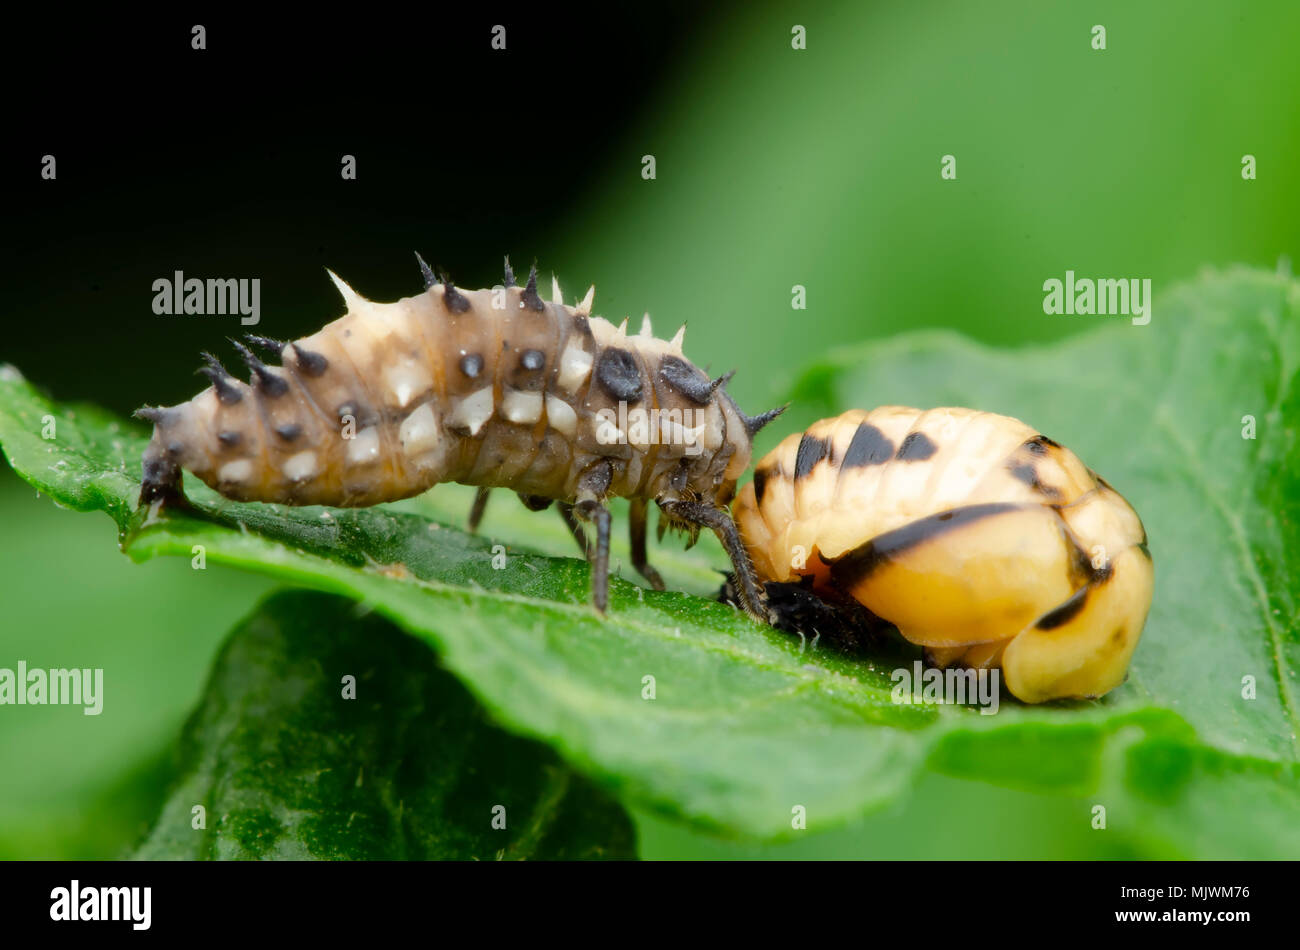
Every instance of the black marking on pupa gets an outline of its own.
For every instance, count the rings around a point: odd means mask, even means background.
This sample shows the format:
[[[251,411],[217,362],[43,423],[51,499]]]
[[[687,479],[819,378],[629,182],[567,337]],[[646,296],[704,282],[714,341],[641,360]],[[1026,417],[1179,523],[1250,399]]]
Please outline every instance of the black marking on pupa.
[[[319,377],[327,371],[330,364],[324,355],[300,347],[297,343],[292,343],[292,348],[296,356],[299,368],[309,377]]]
[[[538,294],[537,289],[537,271],[535,263],[530,270],[529,278],[521,297],[521,303],[524,308],[538,312],[545,311],[545,305]]]
[[[831,455],[831,444],[829,440],[806,433],[802,437],[797,448],[794,475],[795,479],[807,477],[818,463]]]
[[[289,385],[286,379],[273,372],[247,347],[238,341],[232,339],[231,341],[252,373],[255,383],[266,396],[273,398],[283,396],[289,392]]]
[[[871,424],[863,422],[856,429],[842,461],[842,468],[855,468],[883,464],[894,455],[894,445],[878,428]]]
[[[938,449],[935,443],[923,433],[918,431],[909,433],[903,440],[895,457],[901,461],[923,461],[932,457]]]
[[[596,376],[601,386],[612,399],[632,403],[638,402],[642,398],[643,386],[639,364],[635,356],[628,351],[614,347],[606,347],[601,354],[596,369]]]
[[[753,417],[746,416],[741,412],[742,420],[748,435],[752,438],[764,427],[788,408],[788,404],[770,410]]]
[[[1042,616],[1035,624],[1037,630],[1052,630],[1064,625],[1080,613],[1085,605],[1092,587],[1086,586],[1080,589],[1062,604]]]
[[[432,270],[419,253],[415,252],[416,257],[420,268],[426,291],[430,290],[437,282]]]
[[[242,391],[234,384],[234,379],[215,356],[210,353],[205,352],[201,354],[208,365],[197,370],[209,378],[220,402],[226,405],[238,404],[242,398]]]

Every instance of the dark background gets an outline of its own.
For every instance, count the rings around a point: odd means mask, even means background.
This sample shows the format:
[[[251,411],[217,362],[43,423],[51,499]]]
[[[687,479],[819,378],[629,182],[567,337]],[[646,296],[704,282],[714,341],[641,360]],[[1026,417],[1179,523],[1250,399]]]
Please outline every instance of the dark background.
[[[487,286],[499,279],[504,254],[521,270],[537,257],[548,275],[547,247],[556,229],[581,227],[568,214],[577,194],[610,162],[687,37],[707,17],[682,5],[613,5],[596,15],[559,14],[498,4],[474,14],[457,5],[434,4],[387,17],[350,16],[345,8],[305,12],[292,20],[216,13],[106,17],[61,28],[57,15],[35,20],[10,33],[5,65],[11,101],[7,121],[4,281],[8,332],[0,355],[62,398],[92,400],[119,411],[188,398],[206,383],[191,374],[203,349],[231,355],[223,337],[253,330],[282,338],[306,334],[343,311],[323,268],[329,266],[377,300],[411,295],[422,287],[412,250],[465,286]],[[188,277],[261,278],[261,324],[245,329],[235,316],[157,316],[152,311],[152,282],[179,269]],[[357,180],[342,180],[340,160],[345,153],[357,156]],[[207,50],[191,50],[191,25],[207,26]],[[43,154],[57,157],[57,181],[39,178]],[[492,26],[507,26],[507,50],[490,49]]]

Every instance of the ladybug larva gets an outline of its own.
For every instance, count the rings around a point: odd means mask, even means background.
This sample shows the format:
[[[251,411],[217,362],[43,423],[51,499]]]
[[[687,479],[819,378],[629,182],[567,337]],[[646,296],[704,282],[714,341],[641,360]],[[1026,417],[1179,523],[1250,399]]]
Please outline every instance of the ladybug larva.
[[[638,336],[591,313],[594,287],[576,307],[564,305],[556,281],[549,303],[538,296],[535,266],[521,289],[507,265],[503,285],[464,292],[420,262],[426,292],[388,304],[368,301],[332,273],[348,312],[309,337],[285,343],[251,335],[248,342],[278,354],[281,366],[267,366],[245,344],[234,343],[252,375],[248,384],[233,378],[215,358],[205,354],[211,387],[177,407],[145,407],[136,413],[156,426],[143,458],[141,505],[183,505],[182,470],[188,470],[227,498],[297,505],[365,506],[406,498],[448,481],[480,486],[469,520],[475,530],[491,487],[511,488],[535,511],[554,503],[592,565],[592,598],[602,612],[607,602],[611,496],[629,498],[632,564],[657,590],[664,584],[646,557],[647,507],[652,499],[660,509],[659,536],[667,527],[685,533],[693,543],[702,527],[718,534],[739,580],[739,603],[750,615],[762,618],[762,594],[727,508],[751,459],[752,438],[780,409],[749,418],[724,390],[730,374],[711,380],[682,354],[684,326],[670,342],[655,338],[647,315]],[[589,546],[579,519],[595,523],[595,544]]]
[[[1034,703],[1056,698],[1101,696],[1123,681],[1153,598],[1153,569],[1143,525],[1132,507],[1072,452],[1014,418],[962,408],[917,409],[885,405],[872,411],[852,410],[785,439],[756,465],[754,478],[738,493],[733,516],[761,581],[769,586],[796,585],[827,605],[839,604],[894,625],[906,640],[923,647],[937,666],[1001,667],[1007,687],[1019,700]]]

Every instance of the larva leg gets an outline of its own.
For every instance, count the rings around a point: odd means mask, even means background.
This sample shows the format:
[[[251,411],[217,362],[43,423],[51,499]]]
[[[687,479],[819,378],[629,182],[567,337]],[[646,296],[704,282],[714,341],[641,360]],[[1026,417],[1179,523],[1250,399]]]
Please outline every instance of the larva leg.
[[[470,534],[476,533],[485,511],[490,493],[490,488],[484,487],[478,487],[468,518],[467,529]]]
[[[560,502],[557,507],[562,519],[585,557],[590,557],[590,551],[586,534],[582,526],[574,515],[574,506],[564,502]]]
[[[633,498],[630,504],[629,525],[630,529],[632,565],[648,581],[655,590],[666,590],[664,582],[658,571],[647,562],[647,501],[642,498]]]
[[[740,538],[734,522],[726,510],[701,502],[661,502],[661,507],[673,518],[711,529],[720,540],[735,570],[735,585],[737,597],[746,613],[760,622],[767,623],[765,598],[759,585],[751,560]]]
[[[591,569],[592,601],[597,611],[604,614],[608,601],[608,567],[611,515],[603,501],[612,479],[612,472],[606,460],[594,465],[583,474],[578,483],[577,499],[572,511],[581,519],[594,522],[596,529],[596,542],[589,554]]]

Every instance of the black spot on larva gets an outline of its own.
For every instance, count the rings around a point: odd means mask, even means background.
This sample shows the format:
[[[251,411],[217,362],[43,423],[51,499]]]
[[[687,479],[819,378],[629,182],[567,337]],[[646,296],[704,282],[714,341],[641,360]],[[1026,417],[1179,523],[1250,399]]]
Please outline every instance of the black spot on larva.
[[[545,311],[545,306],[537,291],[537,275],[535,264],[531,269],[527,283],[521,297],[521,303],[524,308],[538,312]]]
[[[662,358],[659,369],[659,375],[668,385],[698,405],[708,405],[716,388],[700,370],[682,359],[669,355]]]
[[[756,468],[753,477],[753,481],[756,503],[761,504],[764,497],[769,477],[769,472],[763,468]]]
[[[1078,615],[1085,605],[1091,589],[1088,585],[1079,590],[1058,607],[1043,615],[1035,624],[1036,629],[1043,630],[1051,630],[1062,626]]]
[[[454,314],[460,314],[469,310],[471,305],[469,300],[455,288],[449,279],[445,279],[443,297],[445,305],[448,311]]]
[[[218,441],[227,448],[231,448],[239,445],[242,440],[242,433],[234,430],[224,430],[217,433]]]
[[[345,417],[350,416],[355,420],[358,425],[364,425],[365,421],[362,417],[364,413],[363,407],[358,403],[352,401],[348,401],[340,405],[336,410],[339,420],[341,423],[346,421]]]
[[[922,432],[912,432],[907,435],[900,446],[895,457],[902,461],[923,461],[932,457],[938,449],[935,443]]]
[[[180,456],[184,450],[184,443],[178,440],[167,443],[166,451],[169,455],[175,457]]]
[[[797,448],[794,475],[796,479],[808,476],[816,464],[829,456],[831,448],[829,440],[824,439],[805,433],[802,437]]]
[[[483,357],[479,354],[466,354],[460,358],[458,365],[460,370],[468,379],[476,379],[482,371],[484,364]]]
[[[521,502],[531,511],[539,511],[546,510],[555,500],[544,496],[519,494],[518,496]]]
[[[301,347],[296,343],[291,344],[297,359],[298,366],[308,377],[319,377],[327,371],[329,364],[327,359],[324,355],[310,351]]]
[[[219,400],[222,404],[231,405],[238,403],[242,398],[242,392],[234,382],[233,377],[228,373],[215,356],[209,353],[203,353],[202,357],[209,364],[198,371],[209,378]]]
[[[855,468],[883,464],[894,456],[894,445],[876,426],[862,422],[854,433],[841,464],[841,468]]]
[[[275,427],[276,434],[282,439],[286,441],[292,441],[299,437],[303,431],[302,426],[296,423],[282,423]]]
[[[1059,497],[1061,493],[1057,488],[1045,484],[1039,480],[1036,468],[1032,462],[1017,462],[1013,460],[1008,466],[1008,471],[1013,477],[1023,482],[1039,493],[1049,497]]]
[[[878,567],[904,554],[910,549],[984,519],[1011,512],[1028,510],[1035,506],[1011,503],[986,503],[954,509],[918,519],[902,527],[877,536],[844,555],[832,564],[832,579],[843,588],[849,589],[866,578]]]
[[[631,403],[639,401],[642,396],[643,386],[639,366],[635,356],[628,351],[608,346],[603,351],[597,364],[596,375],[602,387],[611,398]]]
[[[520,359],[520,365],[524,370],[533,371],[541,370],[545,364],[545,355],[541,350],[535,349],[529,349],[524,352]]]
[[[590,339],[593,335],[591,330],[589,321],[587,317],[582,315],[574,315],[573,320],[573,329],[585,338]]]

